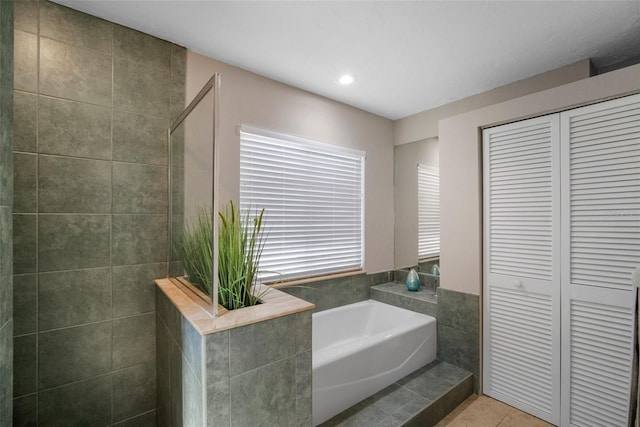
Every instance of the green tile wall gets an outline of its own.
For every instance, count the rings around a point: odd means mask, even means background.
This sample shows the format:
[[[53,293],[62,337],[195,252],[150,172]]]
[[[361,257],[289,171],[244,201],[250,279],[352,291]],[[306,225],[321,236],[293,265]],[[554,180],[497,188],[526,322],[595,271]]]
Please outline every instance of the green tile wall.
[[[6,425],[4,408],[0,407],[0,425],[31,426],[107,425],[122,426],[156,426],[156,308],[154,279],[166,276],[167,206],[167,127],[184,107],[186,50],[175,45],[47,1],[21,0],[14,2],[0,1],[0,60],[14,59],[12,76],[16,83],[7,86],[3,67],[2,90],[8,89],[15,101],[8,111],[15,116],[15,139],[12,147],[16,167],[10,170],[0,161],[0,232],[13,237],[13,259],[0,259],[14,271],[0,270],[1,287],[8,284],[16,310],[9,340],[17,351],[13,385],[0,377],[0,400],[6,403],[6,383],[13,394],[13,414]],[[14,209],[4,207],[5,174],[15,182]],[[7,27],[4,12],[15,4],[15,28]],[[0,151],[6,148],[6,139],[0,139]],[[6,28],[14,41],[6,43]],[[6,356],[0,352],[0,365]],[[12,243],[2,235],[1,241]],[[1,254],[12,253],[2,248]]]
[[[393,276],[393,272],[383,272],[372,274],[362,274],[332,279],[323,279],[298,286],[297,285],[280,288],[280,290],[287,293],[315,304],[315,312],[321,311],[366,300],[371,297],[370,288],[373,286],[389,282]]]
[[[234,426],[239,427],[310,426],[312,413],[311,310],[204,336],[200,335],[178,311],[159,288],[158,290],[156,319],[157,331],[157,349],[158,425],[163,426]]]
[[[438,288],[438,311],[436,316],[438,320],[438,358],[465,369],[474,374],[474,391],[478,393],[478,382],[480,367],[479,353],[480,349],[479,338],[480,325],[479,320],[479,296],[455,291],[443,288]]]
[[[13,2],[1,1],[0,6],[0,159],[0,427],[12,427],[13,411],[12,399],[13,393],[13,363],[14,345],[12,337],[14,333],[13,308],[12,249],[12,242],[13,224],[12,220],[13,200],[13,177],[14,173],[13,154],[13,130],[14,126],[13,101],[14,83],[13,72],[14,68],[13,51],[13,25],[14,7]],[[32,383],[32,378],[27,381]]]

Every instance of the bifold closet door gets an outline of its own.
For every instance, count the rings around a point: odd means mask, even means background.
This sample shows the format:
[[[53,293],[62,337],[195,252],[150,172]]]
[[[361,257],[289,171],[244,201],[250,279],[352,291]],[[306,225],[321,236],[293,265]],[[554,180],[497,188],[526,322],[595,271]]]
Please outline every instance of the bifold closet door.
[[[632,273],[640,264],[640,95],[635,95],[561,113],[562,171],[562,426],[628,426],[631,393],[636,289],[632,282]]]
[[[559,242],[560,234],[559,115],[553,115],[483,130],[484,179],[484,253],[483,392],[491,396],[555,424],[560,422],[560,293]]]

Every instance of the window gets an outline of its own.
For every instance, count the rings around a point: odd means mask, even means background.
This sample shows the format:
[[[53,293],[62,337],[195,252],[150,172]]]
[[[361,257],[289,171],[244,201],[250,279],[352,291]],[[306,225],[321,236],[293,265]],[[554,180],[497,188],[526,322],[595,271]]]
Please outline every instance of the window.
[[[418,164],[418,258],[422,259],[439,256],[440,248],[440,223],[439,200],[439,172],[438,168],[421,164]]]
[[[265,220],[268,234],[260,265],[260,279],[267,282],[276,280],[297,278],[360,269],[363,265],[363,224],[364,152],[252,128],[242,127],[240,134],[240,207],[245,213],[247,209],[265,208]]]

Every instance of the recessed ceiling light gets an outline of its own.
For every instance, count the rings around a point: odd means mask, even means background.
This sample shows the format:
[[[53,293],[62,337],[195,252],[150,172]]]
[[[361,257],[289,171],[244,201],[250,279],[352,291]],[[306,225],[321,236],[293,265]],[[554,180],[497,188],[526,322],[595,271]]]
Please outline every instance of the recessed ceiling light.
[[[354,78],[352,75],[346,74],[342,76],[341,76],[339,80],[338,80],[340,84],[345,85],[349,85],[353,83],[354,82]]]

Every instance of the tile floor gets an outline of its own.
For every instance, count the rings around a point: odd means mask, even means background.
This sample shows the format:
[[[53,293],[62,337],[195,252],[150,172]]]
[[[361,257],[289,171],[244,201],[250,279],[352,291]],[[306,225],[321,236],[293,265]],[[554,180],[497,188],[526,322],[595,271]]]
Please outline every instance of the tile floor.
[[[552,427],[553,425],[496,400],[486,396],[482,396],[472,395],[436,425],[435,427]]]
[[[446,413],[458,402],[464,402],[465,397],[472,393],[472,373],[445,362],[436,361],[414,372],[325,422],[319,427],[399,427],[414,419],[410,425],[418,425],[419,421],[415,421],[416,414],[420,414],[425,418],[433,418],[433,412]]]

